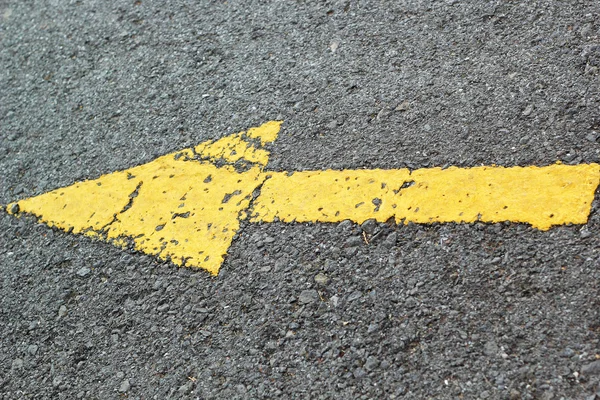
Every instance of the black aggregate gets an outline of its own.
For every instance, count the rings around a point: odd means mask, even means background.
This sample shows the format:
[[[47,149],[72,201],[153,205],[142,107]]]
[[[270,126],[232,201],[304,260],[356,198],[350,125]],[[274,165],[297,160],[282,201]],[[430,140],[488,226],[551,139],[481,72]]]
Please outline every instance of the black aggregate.
[[[375,398],[600,399],[600,218],[596,199],[588,225],[558,227],[544,233],[521,224],[422,225],[356,224],[243,224],[218,277],[158,261],[154,258],[48,228],[30,217],[16,218],[0,209],[0,398],[15,399]],[[547,164],[600,162],[600,3],[593,1],[326,1],[322,2],[206,1],[34,1],[0,0],[0,205],[151,160],[157,156],[278,118],[285,121],[267,168],[273,170]]]

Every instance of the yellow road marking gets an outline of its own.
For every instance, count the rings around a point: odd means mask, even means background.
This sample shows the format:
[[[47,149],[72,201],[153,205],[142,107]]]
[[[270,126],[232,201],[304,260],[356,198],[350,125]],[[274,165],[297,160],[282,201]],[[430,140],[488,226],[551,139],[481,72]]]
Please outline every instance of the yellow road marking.
[[[568,166],[558,164],[545,167],[488,167],[406,170],[360,170],[285,172],[265,172],[269,154],[263,147],[277,138],[281,122],[271,121],[258,127],[160,157],[149,163],[82,182],[7,205],[10,213],[28,213],[38,216],[40,221],[63,230],[103,239],[122,247],[129,247],[181,265],[203,268],[216,276],[242,219],[249,217],[250,222],[339,222],[347,219],[359,223],[372,218],[381,222],[393,218],[396,223],[454,222],[459,223],[508,221],[526,223],[543,231],[555,225],[586,223],[595,191],[600,181],[600,167],[597,163]],[[260,188],[260,194],[253,200],[253,192]]]
[[[383,223],[393,217],[396,223],[471,222],[480,221],[493,223],[507,221],[528,223],[541,230],[548,230],[551,226],[570,223],[581,224],[586,222],[600,177],[598,164],[583,164],[574,166],[558,165],[543,167],[500,167],[450,168],[443,170],[439,168],[408,170],[335,170],[295,172],[291,175],[287,173],[273,173],[265,183],[254,205],[253,222],[272,222],[276,217],[283,222],[339,222],[347,219],[360,223],[372,218]]]

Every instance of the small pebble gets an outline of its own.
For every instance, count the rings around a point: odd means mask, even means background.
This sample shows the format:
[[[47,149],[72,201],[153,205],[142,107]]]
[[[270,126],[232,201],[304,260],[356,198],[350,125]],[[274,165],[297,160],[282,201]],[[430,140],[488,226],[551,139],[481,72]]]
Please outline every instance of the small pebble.
[[[352,221],[348,220],[344,220],[338,224],[338,228],[341,230],[351,230],[354,225],[354,224]]]
[[[338,125],[337,121],[335,120],[330,121],[326,126],[329,129],[335,129]]]
[[[405,100],[396,107],[396,111],[406,111],[408,110],[410,106],[410,102],[407,100]]]
[[[600,375],[600,360],[598,360],[585,365],[581,368],[581,373],[588,376],[593,375]]]
[[[358,236],[352,236],[347,239],[346,238],[345,245],[348,247],[353,247],[361,245],[363,243],[364,243],[362,238]]]
[[[339,297],[336,295],[335,295],[330,298],[330,301],[333,306],[333,307],[337,307],[339,303]]]
[[[325,275],[321,273],[317,273],[319,274],[315,275],[314,280],[317,283],[321,285],[325,285],[329,282],[329,278]]]
[[[124,379],[126,380],[123,380],[119,388],[119,392],[124,393],[128,392],[130,389],[130,384],[129,379]]]
[[[361,296],[362,298],[362,293],[359,291],[355,291],[348,296],[348,301],[350,302],[360,298]]]
[[[246,392],[246,388],[243,384],[239,384],[235,386],[237,392],[241,394],[245,394]]]
[[[339,46],[340,42],[336,40],[335,40],[331,42],[329,47],[332,53],[335,53]]]
[[[564,357],[569,358],[576,354],[575,353],[572,349],[567,347],[562,353],[561,356]]]
[[[491,357],[497,355],[499,350],[497,344],[493,341],[488,341],[484,346],[484,354]]]
[[[370,219],[361,224],[361,226],[362,230],[366,233],[368,234],[372,234],[374,233],[376,228],[377,228],[377,223],[374,219]]]
[[[310,290],[305,290],[301,292],[300,296],[298,297],[298,301],[303,304],[306,304],[314,302],[318,300],[319,298],[317,291],[313,289],[308,289]]]
[[[61,305],[58,312],[58,317],[60,318],[64,317],[67,313],[67,307],[65,305]]]
[[[379,366],[379,362],[377,358],[372,356],[369,356],[364,366],[368,371],[372,371],[373,370]]]
[[[29,354],[34,355],[36,354],[38,350],[38,346],[34,344],[30,345],[29,345],[27,350]]]
[[[365,376],[366,374],[365,370],[362,369],[362,368],[358,368],[354,370],[353,374],[356,379],[359,379]]]
[[[393,248],[396,244],[397,240],[397,236],[398,236],[396,232],[392,232],[392,233],[388,235],[386,239],[383,243],[383,246],[389,249],[389,248]]]
[[[275,242],[276,239],[272,237],[268,236],[262,241],[265,243],[269,244]]]
[[[179,387],[178,392],[183,393],[189,393],[193,388],[193,383],[192,381],[188,381],[187,383]]]

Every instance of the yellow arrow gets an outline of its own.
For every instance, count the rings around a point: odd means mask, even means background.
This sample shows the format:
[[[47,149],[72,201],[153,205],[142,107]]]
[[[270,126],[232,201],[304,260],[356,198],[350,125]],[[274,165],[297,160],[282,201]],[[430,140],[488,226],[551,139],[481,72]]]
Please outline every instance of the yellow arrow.
[[[169,260],[178,265],[201,267],[216,275],[242,219],[249,217],[251,222],[339,222],[347,219],[359,223],[372,219],[382,222],[392,219],[397,223],[441,223],[500,222],[507,221],[528,223],[542,231],[559,224],[586,224],[595,192],[600,180],[600,166],[594,163],[569,166],[558,164],[545,167],[496,167],[408,169],[386,170],[338,170],[291,172],[265,172],[269,154],[262,146],[276,139],[282,122],[270,121],[261,126],[158,158],[146,164],[9,204],[7,208],[10,214],[28,213],[38,216],[40,221],[63,230],[95,237]]]

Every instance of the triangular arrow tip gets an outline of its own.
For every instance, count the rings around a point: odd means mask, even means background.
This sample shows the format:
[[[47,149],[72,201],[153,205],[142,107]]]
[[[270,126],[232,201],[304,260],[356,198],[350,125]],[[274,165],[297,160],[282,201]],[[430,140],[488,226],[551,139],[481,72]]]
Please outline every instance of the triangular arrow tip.
[[[268,161],[269,152],[261,147],[277,138],[282,121],[270,121],[258,127],[201,144],[192,149],[187,149],[162,156],[143,165],[104,175],[97,179],[83,181],[39,195],[8,204],[5,208],[10,215],[27,213],[37,216],[41,222],[65,231],[103,239],[121,247],[130,246],[136,250],[170,260],[175,264],[203,268],[213,275],[217,274],[235,234],[239,228],[239,218],[250,203],[253,191],[266,180],[262,170]],[[242,170],[236,169],[238,160],[247,163],[249,167]]]

